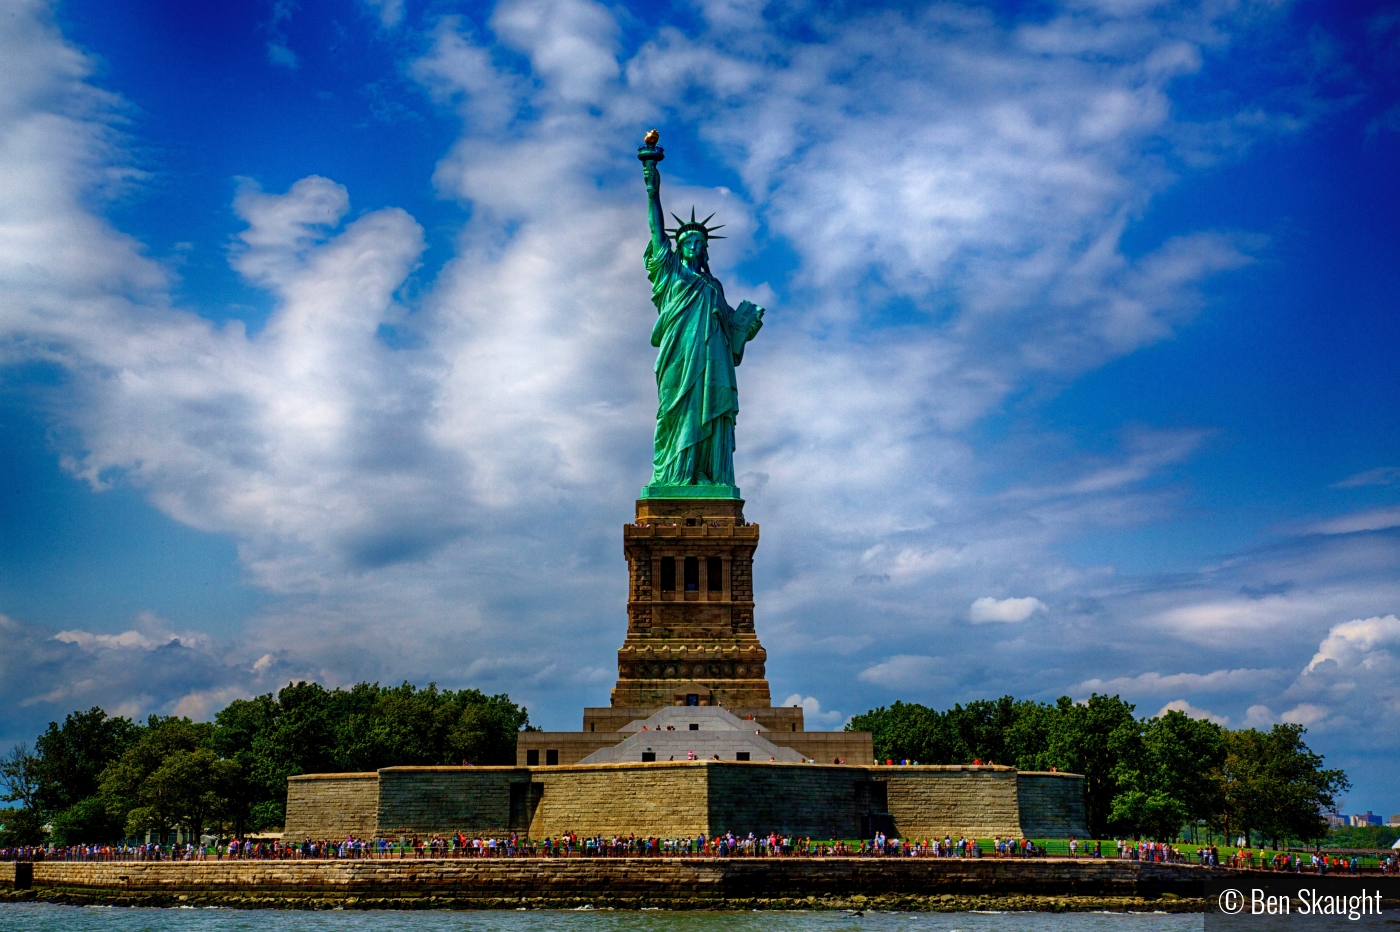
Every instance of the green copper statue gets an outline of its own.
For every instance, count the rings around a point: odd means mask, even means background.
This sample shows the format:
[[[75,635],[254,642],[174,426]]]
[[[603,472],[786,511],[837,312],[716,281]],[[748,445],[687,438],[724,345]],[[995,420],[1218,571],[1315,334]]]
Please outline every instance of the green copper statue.
[[[676,217],[677,228],[665,229],[657,164],[665,157],[653,129],[638,152],[648,193],[651,238],[644,255],[658,316],[650,341],[659,351],[655,369],[659,396],[652,482],[642,490],[641,498],[739,498],[733,464],[735,418],[739,410],[735,367],[741,363],[745,346],[760,330],[765,309],[744,300],[737,309],[728,306],[721,283],[709,273],[707,246],[720,226],[706,227],[710,218],[696,222],[694,208],[689,222]]]

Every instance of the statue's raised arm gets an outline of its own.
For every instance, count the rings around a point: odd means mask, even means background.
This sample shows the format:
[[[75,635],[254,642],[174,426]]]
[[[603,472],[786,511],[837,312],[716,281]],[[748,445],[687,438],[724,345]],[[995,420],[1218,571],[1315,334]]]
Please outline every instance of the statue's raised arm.
[[[728,306],[721,283],[709,272],[708,245],[722,225],[709,227],[710,216],[697,222],[693,207],[689,222],[676,217],[677,227],[668,230],[664,225],[657,165],[664,157],[656,130],[651,130],[638,150],[648,194],[648,217],[651,235],[645,258],[658,316],[650,342],[659,349],[655,369],[659,396],[652,482],[642,490],[642,498],[739,498],[733,468],[734,426],[738,411],[736,367],[742,360],[745,346],[760,330],[765,309],[745,300],[737,309]]]
[[[664,214],[660,198],[660,177],[658,164],[664,157],[664,151],[656,144],[659,140],[659,132],[653,129],[645,137],[645,144],[639,151],[639,157],[643,163],[643,175],[648,195],[648,215],[653,249],[659,253],[670,246],[664,227]]]

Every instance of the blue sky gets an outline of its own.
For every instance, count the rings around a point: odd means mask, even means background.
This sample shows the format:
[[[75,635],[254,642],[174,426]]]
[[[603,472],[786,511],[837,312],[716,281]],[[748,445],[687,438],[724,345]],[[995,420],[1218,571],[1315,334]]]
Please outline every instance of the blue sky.
[[[757,557],[758,615],[776,701],[803,701],[816,728],[898,698],[939,705],[1005,693],[1040,699],[1118,691],[1149,715],[1171,705],[1239,727],[1294,720],[1356,782],[1347,808],[1400,811],[1392,770],[1400,744],[1400,301],[1400,6],[1393,3],[1102,0],[1016,4],[781,4],[744,0],[604,5],[583,0],[54,3],[29,1],[0,23],[8,80],[0,92],[0,572],[0,741],[24,740],[74,707],[209,716],[227,701],[309,676],[334,685],[368,678],[509,691],[547,728],[577,728],[580,706],[605,704],[625,621],[619,530],[648,474],[654,396],[643,188],[633,150],[646,128],[662,129],[665,206],[715,212],[728,227],[712,258],[729,294],[770,308],[743,367],[736,471],[764,540]]]

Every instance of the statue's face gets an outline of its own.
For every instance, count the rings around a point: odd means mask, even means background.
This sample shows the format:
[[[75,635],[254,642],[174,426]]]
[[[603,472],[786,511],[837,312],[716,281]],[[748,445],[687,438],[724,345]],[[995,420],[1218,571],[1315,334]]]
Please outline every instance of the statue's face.
[[[692,260],[700,258],[705,250],[704,238],[697,234],[691,234],[681,239],[679,246],[680,255],[685,259]]]

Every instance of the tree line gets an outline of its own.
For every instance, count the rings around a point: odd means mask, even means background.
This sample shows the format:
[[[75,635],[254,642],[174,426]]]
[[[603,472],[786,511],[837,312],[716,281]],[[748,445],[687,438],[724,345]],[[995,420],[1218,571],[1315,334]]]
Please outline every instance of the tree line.
[[[18,744],[0,762],[0,784],[11,809],[0,811],[0,846],[31,844],[102,844],[184,829],[196,838],[205,832],[236,835],[284,824],[287,778],[301,773],[370,771],[393,765],[514,764],[516,732],[530,728],[527,711],[502,694],[490,696],[472,688],[458,691],[361,683],[348,689],[328,689],[316,683],[299,682],[269,694],[230,703],[208,723],[181,717],[152,715],[142,724],[97,708],[69,714],[62,724],[53,721],[32,746]]]
[[[207,831],[237,835],[283,824],[287,777],[308,772],[366,772],[394,765],[514,764],[517,732],[530,729],[527,711],[504,695],[363,683],[344,690],[303,682],[249,700],[234,700],[209,722],[153,714],[143,724],[93,708],[51,724],[32,746],[18,745],[0,761],[1,798],[17,806],[0,811],[0,845],[106,843],[183,829],[196,837]],[[1350,782],[1307,747],[1299,725],[1277,725],[1268,731],[1232,730],[1173,711],[1143,719],[1120,697],[1095,695],[1082,704],[1063,697],[1053,704],[1003,698],[977,701],[942,711],[900,701],[853,718],[846,729],[873,732],[876,757],[932,764],[999,763],[1025,770],[1056,770],[1084,774],[1086,815],[1090,837],[1132,836],[1167,841],[1203,825],[1232,839],[1243,833],[1274,842],[1322,840],[1329,832],[1323,817]]]
[[[1336,796],[1351,786],[1343,770],[1329,769],[1302,739],[1307,729],[1295,724],[1277,724],[1269,730],[1233,730],[1171,710],[1158,717],[1137,718],[1132,705],[1119,698],[1095,694],[1081,704],[1062,696],[1055,704],[1005,698],[970,702],[941,712],[918,704],[898,702],[854,717],[846,730],[872,732],[877,758],[935,764],[998,763],[1029,771],[1060,770],[1084,775],[1087,828],[1093,838],[1128,837],[1172,841],[1203,826],[1232,840],[1238,836],[1272,842],[1275,847],[1289,840],[1309,842],[1326,838],[1329,828],[1322,814],[1335,810]]]

